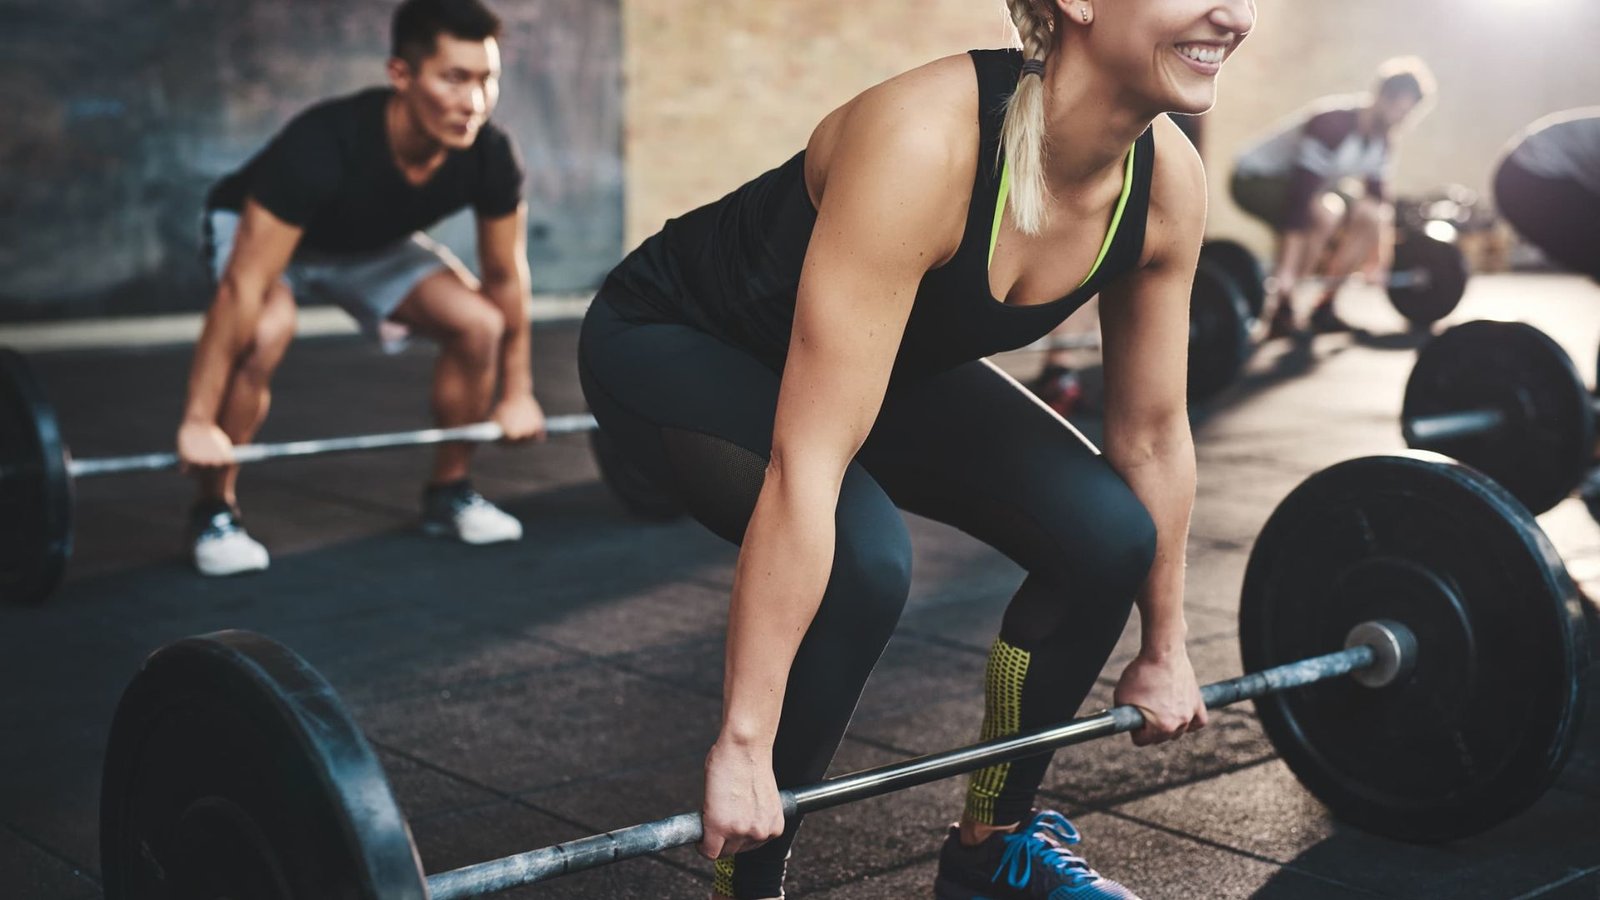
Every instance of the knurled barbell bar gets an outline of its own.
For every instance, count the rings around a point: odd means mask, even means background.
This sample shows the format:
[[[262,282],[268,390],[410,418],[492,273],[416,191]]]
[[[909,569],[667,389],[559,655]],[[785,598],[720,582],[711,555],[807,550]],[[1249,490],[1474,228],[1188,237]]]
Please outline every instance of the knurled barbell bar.
[[[1408,446],[1441,452],[1474,466],[1502,484],[1536,514],[1544,512],[1569,495],[1592,466],[1596,448],[1596,423],[1600,408],[1566,352],[1553,339],[1535,327],[1521,322],[1473,321],[1447,330],[1422,348],[1406,385],[1402,413],[1402,434]]]
[[[1366,831],[1409,841],[1443,841],[1480,832],[1527,808],[1551,785],[1573,748],[1589,659],[1575,587],[1531,515],[1489,478],[1434,453],[1356,459],[1319,472],[1293,491],[1272,515],[1251,552],[1241,603],[1240,636],[1246,675],[1203,688],[1208,707],[1255,699],[1264,731],[1292,771],[1333,813]],[[107,900],[165,896],[328,897],[455,900],[549,879],[699,840],[700,817],[687,813],[430,876],[424,876],[411,835],[370,745],[326,681],[295,653],[257,634],[223,632],[172,643],[149,657],[124,693],[112,723],[100,798],[102,865]],[[790,815],[836,806],[1137,728],[1143,723],[1137,710],[1122,706],[1099,715],[796,788],[782,795]]]
[[[58,583],[71,552],[73,486],[77,479],[125,473],[173,470],[181,464],[177,453],[165,452],[74,460],[61,438],[54,410],[23,356],[0,347],[0,599],[16,602],[38,602],[46,598]],[[242,464],[290,458],[458,442],[485,443],[500,440],[505,435],[497,422],[481,422],[465,426],[236,446],[235,461]],[[667,518],[677,505],[629,465],[596,430],[594,418],[586,413],[548,417],[546,424],[551,435],[585,432],[594,434],[595,455],[604,479],[628,508],[654,518]]]

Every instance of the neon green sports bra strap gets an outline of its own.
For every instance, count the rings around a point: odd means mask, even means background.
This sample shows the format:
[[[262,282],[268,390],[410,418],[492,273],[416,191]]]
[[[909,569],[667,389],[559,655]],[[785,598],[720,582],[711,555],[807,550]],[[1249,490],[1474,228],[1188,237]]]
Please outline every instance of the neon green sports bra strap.
[[[986,267],[992,263],[992,259],[996,246],[1010,189],[1009,161],[1005,160],[1003,164],[993,218],[991,233],[986,260]]]
[[[1111,247],[1123,217],[1132,189],[1137,143],[1129,151],[1125,164],[1122,190],[1113,214],[1112,221],[1089,274],[1079,283],[1080,288],[1091,279],[1101,266]],[[991,264],[1010,191],[1009,161],[1003,163],[991,232],[986,265]]]

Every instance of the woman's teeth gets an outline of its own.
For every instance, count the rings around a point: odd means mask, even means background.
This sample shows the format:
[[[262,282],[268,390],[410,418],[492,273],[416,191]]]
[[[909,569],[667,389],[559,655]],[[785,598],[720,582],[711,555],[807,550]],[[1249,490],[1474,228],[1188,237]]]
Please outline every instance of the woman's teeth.
[[[1178,52],[1199,63],[1211,65],[1220,65],[1224,59],[1225,53],[1225,48],[1207,45],[1186,44],[1177,46]]]

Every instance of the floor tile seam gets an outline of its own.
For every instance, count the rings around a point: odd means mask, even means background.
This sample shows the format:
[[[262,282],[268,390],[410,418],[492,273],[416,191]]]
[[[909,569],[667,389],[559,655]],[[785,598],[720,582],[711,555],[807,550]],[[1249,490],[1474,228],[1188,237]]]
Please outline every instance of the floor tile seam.
[[[1186,610],[1199,610],[1209,615],[1220,618],[1236,620],[1238,615],[1238,607],[1237,603],[1225,605],[1207,600],[1202,600],[1191,597],[1186,597],[1184,603]],[[1236,633],[1228,636],[1236,637]]]
[[[523,799],[577,786],[603,782],[617,777],[650,770],[668,762],[692,762],[700,758],[704,751],[698,749],[655,757],[645,761],[615,767],[563,780],[506,789],[497,787],[429,760],[417,754],[390,743],[368,738],[372,745],[461,785],[486,792],[503,802],[512,802],[545,812],[545,808],[527,802]],[[429,812],[422,819],[492,804],[487,801],[468,803]]]
[[[519,639],[553,650],[580,657],[580,662],[602,662],[609,659],[632,656],[647,652],[677,652],[712,639],[722,633],[707,633],[629,650],[601,653],[540,633],[539,626],[518,625],[511,628],[509,632]],[[496,615],[467,612],[462,617],[489,629],[500,629],[492,633],[504,634],[504,623]]]
[[[847,877],[826,881],[820,881],[816,886],[792,893],[794,897],[810,896],[834,890],[869,879],[880,877],[903,871],[913,867],[936,863],[940,852],[936,849],[929,852],[904,858],[899,862],[866,869]]]
[[[82,879],[96,888],[104,888],[97,867],[80,863],[68,855],[37,839],[10,820],[0,820],[0,830],[4,830],[23,843],[70,869],[73,876]]]
[[[1200,549],[1218,552],[1225,552],[1244,551],[1249,549],[1249,544],[1238,540],[1202,535],[1190,535],[1189,540],[1190,544],[1200,545]]]
[[[1261,465],[1279,474],[1292,475],[1304,474],[1304,466],[1284,462],[1281,456],[1269,453],[1261,453],[1250,451],[1229,454],[1219,459],[1212,459],[1212,469],[1223,466],[1244,465]],[[1273,433],[1270,437],[1281,437],[1287,442],[1295,442],[1303,439],[1304,435],[1297,437],[1291,432]],[[1225,439],[1229,441],[1237,440],[1236,436],[1229,434]]]
[[[270,485],[276,489],[305,498],[328,502],[335,505],[342,505],[355,510],[381,515],[400,522],[420,520],[420,509],[379,502],[330,489],[317,487],[300,480],[291,479],[284,476],[258,475],[252,476],[252,483]]]
[[[1594,866],[1582,870],[1576,871],[1554,882],[1516,896],[1509,900],[1532,900],[1593,875],[1600,873],[1600,866]]]
[[[693,771],[700,772],[703,758],[709,749],[709,743],[705,749],[698,748],[654,757],[648,760],[614,767],[601,771],[590,773],[560,781],[538,784],[516,789],[515,793],[518,798],[535,797],[574,787],[599,783],[636,773],[649,772],[665,764],[681,764],[692,767]]]
[[[1369,888],[1332,878],[1325,874],[1295,865],[1293,861],[1283,861],[1270,856],[1169,826],[1116,809],[1098,809],[1094,811],[1123,821],[1165,833],[1175,837],[1291,872],[1345,890],[1372,897],[1385,897],[1390,895],[1377,892]]]
[[[952,638],[921,630],[914,626],[898,628],[894,633],[894,637],[904,637],[922,643],[958,652],[971,656],[987,657],[990,647],[986,644],[981,647]]]
[[[516,795],[434,762],[418,754],[386,741],[379,740],[368,736],[367,740],[370,745],[377,749],[405,760],[410,763],[459,784],[489,793],[502,801],[516,802]],[[473,807],[481,804],[468,804],[462,808]]]
[[[1174,790],[1201,784],[1216,778],[1240,773],[1278,759],[1277,753],[1271,752],[1242,761],[1145,788],[1093,799],[1059,788],[1041,788],[1038,793],[1077,807],[1099,811],[1108,811],[1165,794]]]
[[[415,688],[389,692],[365,694],[352,690],[345,698],[348,706],[358,713],[393,703],[411,701],[447,692],[464,692],[489,688],[537,676],[562,673],[588,665],[589,660],[576,660],[547,666],[528,669],[495,676],[455,681],[430,687]]]
[[[376,692],[367,695],[352,690],[346,698],[348,705],[357,712],[399,701],[413,700],[447,691],[464,691],[496,686],[535,676],[562,673],[592,664],[592,660],[584,657],[573,659],[496,675],[471,678],[425,687],[413,688],[387,693]],[[549,648],[548,645],[516,632],[512,639]]]
[[[541,788],[509,793],[445,768],[414,754],[384,743],[373,741],[375,746],[443,776],[484,791],[498,798],[500,802],[488,802],[469,804],[446,810],[439,810],[412,818],[409,822],[423,822],[466,811],[492,808],[506,803],[528,810],[574,828],[586,836],[602,833],[599,827],[526,799],[529,795],[594,780],[632,770],[647,768],[650,764],[628,767]],[[711,877],[694,867],[685,865],[663,853],[651,853],[644,856],[708,883]],[[528,850],[542,849],[531,846]]]
[[[707,640],[704,636],[656,646],[632,650],[617,654],[601,654],[550,638],[518,631],[526,639],[543,644],[551,648],[581,656],[585,662],[595,664],[655,684],[673,688],[697,697],[722,701],[721,690],[712,691],[696,685],[619,663],[617,659],[635,656],[648,651],[672,651],[685,649]]]
[[[720,591],[727,591],[731,592],[731,586],[727,583],[716,579],[706,575],[689,575],[677,580]]]

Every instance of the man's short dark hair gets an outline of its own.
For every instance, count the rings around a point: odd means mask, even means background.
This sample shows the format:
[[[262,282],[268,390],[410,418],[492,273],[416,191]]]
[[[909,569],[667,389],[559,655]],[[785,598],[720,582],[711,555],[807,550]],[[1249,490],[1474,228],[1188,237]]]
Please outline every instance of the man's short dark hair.
[[[480,0],[404,0],[395,12],[392,24],[392,56],[403,59],[414,68],[436,51],[438,35],[442,33],[464,40],[478,41],[499,37],[502,28],[500,18]]]
[[[1424,61],[1415,56],[1404,56],[1390,59],[1381,64],[1377,71],[1374,93],[1381,99],[1405,95],[1422,102],[1430,101],[1438,91],[1434,75]]]

